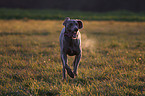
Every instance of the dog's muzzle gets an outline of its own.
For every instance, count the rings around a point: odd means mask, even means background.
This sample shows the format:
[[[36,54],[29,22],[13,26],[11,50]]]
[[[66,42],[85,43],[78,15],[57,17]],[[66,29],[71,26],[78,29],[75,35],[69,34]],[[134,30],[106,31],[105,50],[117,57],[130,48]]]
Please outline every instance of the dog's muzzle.
[[[66,32],[65,31],[64,36],[66,36],[73,39],[77,39],[78,35],[78,32],[76,31],[72,32]]]

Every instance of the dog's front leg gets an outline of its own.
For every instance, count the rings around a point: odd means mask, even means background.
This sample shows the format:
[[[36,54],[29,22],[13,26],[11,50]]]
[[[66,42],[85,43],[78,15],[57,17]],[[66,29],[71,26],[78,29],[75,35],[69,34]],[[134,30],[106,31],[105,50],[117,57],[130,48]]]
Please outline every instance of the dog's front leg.
[[[65,67],[67,63],[67,55],[65,54],[61,54],[61,58],[63,65],[63,71],[62,69],[63,73],[63,80],[66,79],[66,74],[65,76],[66,71],[65,73]]]
[[[81,52],[80,54],[75,56],[75,59],[73,63],[74,65],[74,71],[73,72],[76,77],[77,75],[77,71],[78,67],[81,57]]]
[[[74,75],[70,68],[67,64],[67,55],[65,54],[63,54],[62,53],[61,58],[63,65],[63,79],[66,79],[65,72],[65,68],[67,71],[68,75],[72,78],[74,78]]]

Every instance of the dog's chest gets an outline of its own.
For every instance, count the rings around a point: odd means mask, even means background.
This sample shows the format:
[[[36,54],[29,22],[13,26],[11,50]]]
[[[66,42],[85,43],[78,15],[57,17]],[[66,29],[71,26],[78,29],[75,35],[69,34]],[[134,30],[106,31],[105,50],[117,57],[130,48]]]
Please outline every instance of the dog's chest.
[[[73,40],[72,38],[71,40],[67,40],[66,45],[67,45],[64,50],[66,54],[68,54],[70,56],[78,55],[80,52],[80,46],[78,40],[76,39]]]

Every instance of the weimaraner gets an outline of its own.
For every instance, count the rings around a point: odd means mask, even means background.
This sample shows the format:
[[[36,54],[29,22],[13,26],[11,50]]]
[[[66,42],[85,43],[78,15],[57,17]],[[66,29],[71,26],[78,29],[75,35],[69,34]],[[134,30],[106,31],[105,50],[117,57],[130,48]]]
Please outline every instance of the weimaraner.
[[[71,78],[74,78],[74,76],[77,76],[77,70],[81,57],[82,50],[81,47],[81,35],[79,31],[79,28],[80,30],[83,26],[83,24],[81,20],[78,20],[70,19],[68,16],[63,23],[64,27],[65,26],[62,30],[60,34],[59,41],[60,39],[60,53],[63,66],[63,80],[66,79],[65,72],[66,74],[66,69],[68,74]],[[67,55],[71,56],[75,56],[75,59],[73,63],[74,69],[72,73],[72,71],[68,65],[67,62]]]

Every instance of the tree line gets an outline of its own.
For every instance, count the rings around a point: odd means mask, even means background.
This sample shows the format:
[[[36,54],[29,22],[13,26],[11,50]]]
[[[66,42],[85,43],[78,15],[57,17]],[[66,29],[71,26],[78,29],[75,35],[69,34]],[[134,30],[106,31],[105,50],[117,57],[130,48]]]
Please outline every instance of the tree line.
[[[145,11],[145,0],[0,0],[0,8],[14,8],[31,9],[56,9],[69,10],[73,10],[88,11],[103,12],[119,10],[129,10],[135,12]]]

